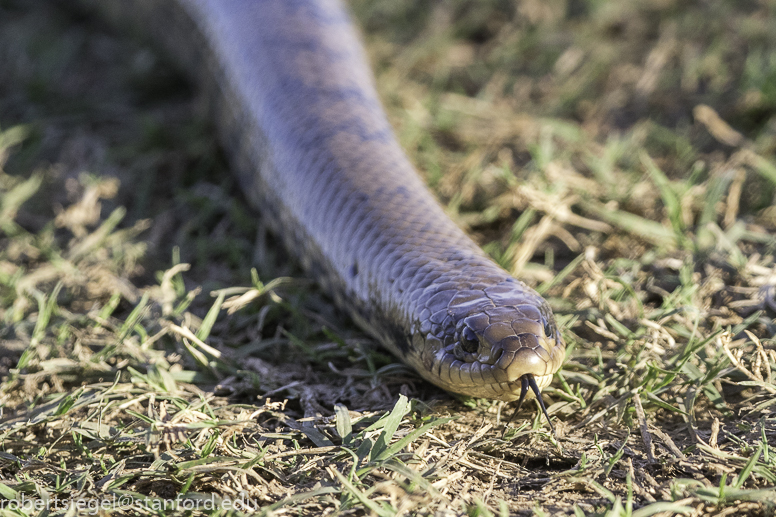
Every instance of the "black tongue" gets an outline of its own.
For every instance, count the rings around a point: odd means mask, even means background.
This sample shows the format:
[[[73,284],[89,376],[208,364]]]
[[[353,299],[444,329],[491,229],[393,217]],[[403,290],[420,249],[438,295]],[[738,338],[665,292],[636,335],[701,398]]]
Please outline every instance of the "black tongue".
[[[522,377],[527,378],[527,382],[531,389],[534,393],[539,404],[545,416],[553,434],[555,434],[555,431],[542,398],[540,389],[537,384],[533,375],[527,374]],[[521,389],[521,399],[522,397],[522,392],[525,391],[525,385],[524,383]]]
[[[515,409],[506,425],[507,428],[520,409],[527,393],[529,388],[533,391],[545,416],[553,434],[555,434],[554,428],[551,422],[541,395],[541,392],[532,374],[526,374],[521,377],[521,392]]]

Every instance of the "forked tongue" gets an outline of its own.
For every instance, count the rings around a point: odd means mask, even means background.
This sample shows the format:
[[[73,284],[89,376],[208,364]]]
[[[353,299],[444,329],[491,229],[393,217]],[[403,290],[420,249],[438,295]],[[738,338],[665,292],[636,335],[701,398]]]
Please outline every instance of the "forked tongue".
[[[521,378],[521,392],[515,409],[506,425],[505,430],[519,411],[521,407],[529,388],[532,390],[546,418],[551,430],[554,436],[555,432],[541,395],[541,392],[532,374],[524,374]]]

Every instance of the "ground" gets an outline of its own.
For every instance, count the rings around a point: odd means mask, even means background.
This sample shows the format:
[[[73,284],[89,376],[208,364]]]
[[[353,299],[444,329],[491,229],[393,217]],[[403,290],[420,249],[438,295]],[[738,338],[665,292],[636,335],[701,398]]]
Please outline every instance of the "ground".
[[[279,247],[242,200],[217,143],[205,96],[186,82],[154,47],[70,10],[37,0],[0,0],[0,396],[0,512],[65,514],[68,503],[89,511],[137,515],[176,514],[261,511],[266,514],[323,515],[773,515],[776,507],[776,344],[776,159],[776,3],[761,1],[600,0],[352,0],[351,11],[361,27],[384,103],[402,144],[447,211],[496,261],[546,295],[558,318],[568,349],[566,364],[544,394],[556,433],[530,403],[506,426],[512,408],[492,401],[454,397],[420,380],[347,320]]]

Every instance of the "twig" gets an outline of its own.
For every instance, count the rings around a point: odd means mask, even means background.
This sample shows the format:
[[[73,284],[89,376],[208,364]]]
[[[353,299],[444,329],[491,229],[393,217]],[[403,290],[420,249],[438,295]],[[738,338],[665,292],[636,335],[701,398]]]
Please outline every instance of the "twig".
[[[639,423],[642,437],[645,447],[648,460],[650,464],[655,463],[656,461],[654,455],[654,446],[652,442],[651,434],[649,433],[648,426],[642,404],[641,403],[639,393],[635,393],[633,398],[637,416]]]

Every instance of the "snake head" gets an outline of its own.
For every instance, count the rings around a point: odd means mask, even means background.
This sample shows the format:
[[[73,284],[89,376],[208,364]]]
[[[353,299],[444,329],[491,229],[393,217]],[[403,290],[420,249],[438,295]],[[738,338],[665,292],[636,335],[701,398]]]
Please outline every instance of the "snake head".
[[[525,376],[532,376],[540,389],[549,385],[553,375],[560,367],[565,355],[565,347],[550,308],[538,294],[520,282],[510,278],[493,286],[457,292],[450,300],[447,309],[454,326],[454,335],[438,353],[437,360],[440,377],[449,379],[447,389],[470,395],[509,400],[519,399]]]

